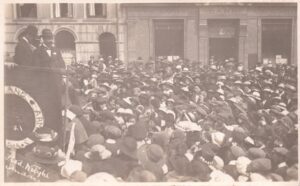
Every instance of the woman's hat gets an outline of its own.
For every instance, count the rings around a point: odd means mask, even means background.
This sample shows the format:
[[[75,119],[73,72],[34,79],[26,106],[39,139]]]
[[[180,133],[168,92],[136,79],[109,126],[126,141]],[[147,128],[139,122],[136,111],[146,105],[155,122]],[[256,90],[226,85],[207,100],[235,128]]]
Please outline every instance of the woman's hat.
[[[70,178],[73,173],[77,171],[81,171],[82,169],[82,162],[77,160],[69,160],[62,166],[61,171],[61,175],[66,178]]]
[[[90,151],[85,153],[84,155],[87,159],[94,160],[103,160],[108,158],[111,157],[112,153],[108,150],[102,145],[98,145],[100,144],[92,146],[91,150]]]

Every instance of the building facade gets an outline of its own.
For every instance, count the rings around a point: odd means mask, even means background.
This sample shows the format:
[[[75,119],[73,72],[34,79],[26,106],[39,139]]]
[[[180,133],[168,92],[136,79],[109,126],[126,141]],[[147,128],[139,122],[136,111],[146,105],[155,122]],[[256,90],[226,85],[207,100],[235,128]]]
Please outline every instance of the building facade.
[[[119,57],[124,60],[123,52],[121,48],[122,44],[117,33],[122,34],[122,26],[119,26],[118,19],[119,15],[121,17],[118,4],[103,4],[97,3],[79,4],[56,3],[58,4],[7,4],[5,9],[6,13],[5,32],[6,53],[10,56],[14,56],[14,48],[20,36],[28,24],[32,24],[36,25],[41,33],[42,29],[47,28],[51,29],[55,37],[56,45],[61,48],[65,60],[70,61],[75,58],[79,61],[87,61],[90,57],[92,55],[96,57],[101,54],[104,58],[108,55],[115,57]]]
[[[41,31],[45,27],[53,30],[57,43],[64,53],[65,57],[73,56],[79,61],[87,61],[91,55],[97,56],[101,54],[104,58],[109,55],[119,58],[127,63],[140,58],[146,60],[150,58],[165,57],[171,60],[178,58],[185,58],[203,65],[207,64],[212,57],[221,60],[232,58],[250,68],[258,62],[270,61],[275,62],[280,58],[290,64],[297,64],[297,3],[291,3],[198,3],[166,4],[155,4],[34,4],[36,13],[21,12],[24,5],[8,4],[6,10],[6,39],[7,53],[13,55],[14,47],[18,38],[28,23],[32,23],[38,26]]]

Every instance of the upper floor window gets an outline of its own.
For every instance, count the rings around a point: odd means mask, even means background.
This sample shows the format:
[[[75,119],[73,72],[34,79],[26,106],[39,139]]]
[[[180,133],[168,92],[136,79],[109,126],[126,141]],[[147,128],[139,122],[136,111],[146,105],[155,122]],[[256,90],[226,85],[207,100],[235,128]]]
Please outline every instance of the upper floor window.
[[[17,4],[16,9],[17,7],[17,17],[20,18],[36,18],[37,16],[37,8],[36,4],[28,3],[24,3],[26,4]]]
[[[87,17],[106,17],[106,5],[101,3],[91,3],[87,4],[86,9],[87,7]]]
[[[69,18],[73,17],[73,4],[67,3],[56,3],[54,6],[54,17],[59,18]]]

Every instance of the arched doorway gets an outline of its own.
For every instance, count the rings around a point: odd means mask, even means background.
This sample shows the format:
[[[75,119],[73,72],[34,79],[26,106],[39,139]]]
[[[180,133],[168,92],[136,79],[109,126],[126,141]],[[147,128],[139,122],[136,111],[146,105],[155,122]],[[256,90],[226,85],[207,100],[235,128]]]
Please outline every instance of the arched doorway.
[[[112,33],[104,32],[106,33],[102,33],[99,37],[100,50],[100,54],[104,57],[105,60],[108,56],[112,56],[113,58],[113,60],[116,56],[116,47],[115,38],[113,34]]]
[[[62,56],[66,64],[66,65],[70,65],[72,61],[76,56],[75,39],[73,35],[73,34],[68,31],[64,30],[57,32],[55,36],[55,41],[56,47],[57,47],[61,50]]]

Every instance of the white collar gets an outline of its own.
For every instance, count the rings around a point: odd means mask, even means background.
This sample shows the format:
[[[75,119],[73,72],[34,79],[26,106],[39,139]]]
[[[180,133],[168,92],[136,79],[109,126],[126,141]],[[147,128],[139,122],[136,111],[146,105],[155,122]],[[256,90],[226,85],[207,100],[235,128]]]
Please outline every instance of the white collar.
[[[116,144],[116,140],[112,139],[106,139],[106,143],[111,144]]]
[[[28,43],[29,43],[28,39],[26,37],[22,37],[23,41],[24,40]]]

